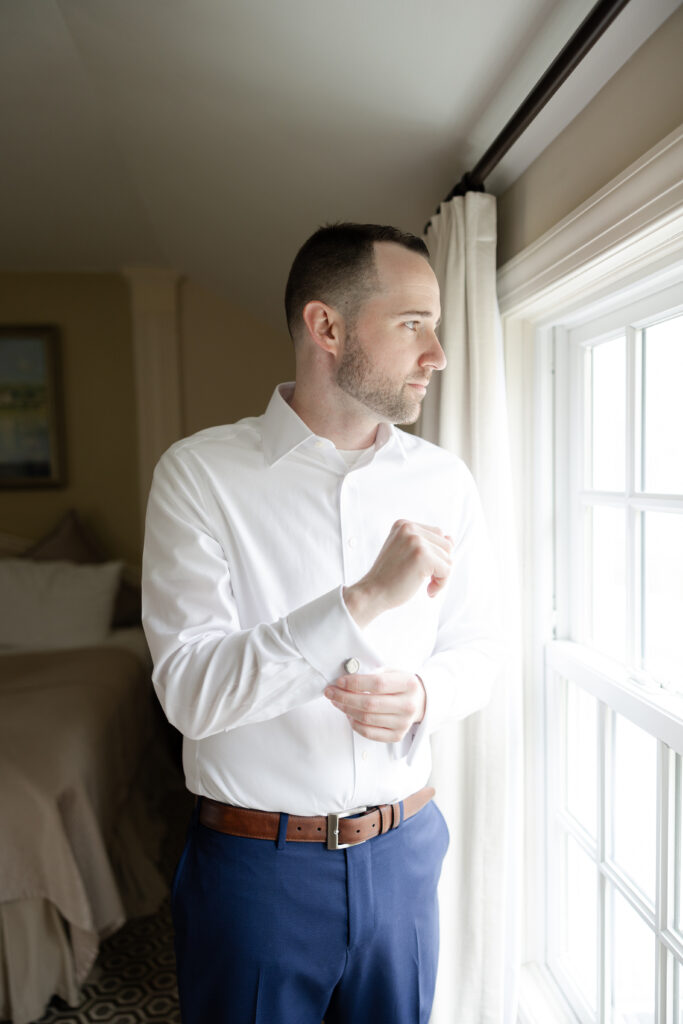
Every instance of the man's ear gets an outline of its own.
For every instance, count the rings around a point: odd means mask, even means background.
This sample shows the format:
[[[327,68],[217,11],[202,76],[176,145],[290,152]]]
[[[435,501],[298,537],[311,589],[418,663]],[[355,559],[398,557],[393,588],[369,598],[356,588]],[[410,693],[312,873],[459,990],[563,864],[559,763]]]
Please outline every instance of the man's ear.
[[[302,316],[307,331],[313,342],[325,351],[335,356],[338,354],[343,330],[343,319],[340,313],[332,307],[319,300],[311,300],[303,307]]]

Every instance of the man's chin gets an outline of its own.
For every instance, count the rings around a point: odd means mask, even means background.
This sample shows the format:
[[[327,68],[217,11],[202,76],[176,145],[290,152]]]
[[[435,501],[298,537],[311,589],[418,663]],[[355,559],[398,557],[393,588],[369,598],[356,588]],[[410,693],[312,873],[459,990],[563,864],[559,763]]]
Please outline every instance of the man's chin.
[[[398,418],[394,420],[394,425],[399,426],[406,426],[414,424],[419,420],[422,410],[421,405],[418,405],[417,407],[411,410],[407,410]]]

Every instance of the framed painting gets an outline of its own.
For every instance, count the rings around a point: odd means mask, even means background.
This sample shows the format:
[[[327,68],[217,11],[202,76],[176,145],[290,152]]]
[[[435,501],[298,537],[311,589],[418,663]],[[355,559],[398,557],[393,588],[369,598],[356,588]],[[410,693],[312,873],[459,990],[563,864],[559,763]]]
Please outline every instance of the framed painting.
[[[0,488],[29,488],[59,486],[65,482],[59,331],[55,326],[22,326],[0,326]]]

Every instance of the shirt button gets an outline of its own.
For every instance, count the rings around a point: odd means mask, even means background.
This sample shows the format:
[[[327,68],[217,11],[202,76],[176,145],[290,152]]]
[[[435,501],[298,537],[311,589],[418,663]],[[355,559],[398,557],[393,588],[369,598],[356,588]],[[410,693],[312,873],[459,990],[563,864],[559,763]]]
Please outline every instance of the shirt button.
[[[354,537],[349,537],[347,541],[347,543],[348,547],[353,548],[356,546],[356,538]]]
[[[365,749],[362,753],[361,757],[363,761],[367,761],[368,759],[368,753]]]
[[[358,672],[360,667],[360,663],[358,659],[354,657],[351,657],[344,662],[344,670],[349,674],[354,674]]]
[[[324,447],[324,441],[320,440],[317,440],[314,445],[315,449],[320,449]]]

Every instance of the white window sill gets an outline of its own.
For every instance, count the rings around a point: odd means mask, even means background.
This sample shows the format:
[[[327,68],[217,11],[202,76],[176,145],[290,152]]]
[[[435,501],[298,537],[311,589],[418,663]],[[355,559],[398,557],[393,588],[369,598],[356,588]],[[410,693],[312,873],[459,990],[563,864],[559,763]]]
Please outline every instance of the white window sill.
[[[658,688],[649,689],[635,680],[626,669],[610,659],[580,644],[568,641],[551,641],[546,646],[546,664],[557,673],[571,679],[610,707],[664,742],[679,754],[683,754],[683,699],[680,695]]]

